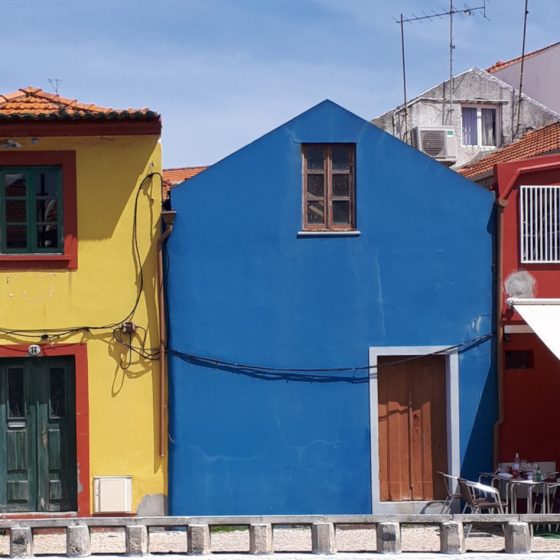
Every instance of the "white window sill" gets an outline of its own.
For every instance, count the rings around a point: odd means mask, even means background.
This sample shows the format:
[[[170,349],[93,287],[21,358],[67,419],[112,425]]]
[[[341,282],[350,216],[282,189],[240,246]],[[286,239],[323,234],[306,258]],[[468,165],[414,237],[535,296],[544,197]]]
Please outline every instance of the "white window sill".
[[[489,151],[492,150],[496,149],[500,146],[494,145],[474,145],[462,144],[462,148],[467,148],[472,149],[472,148]]]
[[[297,231],[297,237],[356,237],[361,235],[361,232],[357,230],[347,231],[338,231],[334,230],[326,231],[313,231]]]

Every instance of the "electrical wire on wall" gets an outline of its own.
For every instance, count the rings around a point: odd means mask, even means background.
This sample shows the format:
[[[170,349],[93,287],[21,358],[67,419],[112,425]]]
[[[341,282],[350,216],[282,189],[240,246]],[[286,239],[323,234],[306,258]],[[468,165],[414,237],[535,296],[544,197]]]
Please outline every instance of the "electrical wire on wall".
[[[373,374],[377,371],[378,367],[369,365],[315,368],[280,368],[246,364],[221,360],[183,352],[169,347],[167,353],[195,365],[263,380],[327,383],[336,383],[341,382],[355,384],[367,383]],[[404,363],[420,360],[428,356],[444,355],[456,352],[460,354],[493,338],[494,334],[490,333],[456,345],[451,346],[426,354],[411,356],[391,362],[384,362],[383,368],[394,366]]]
[[[129,357],[125,363],[121,363],[124,369],[130,367],[132,351],[147,359],[158,359],[159,352],[152,350],[148,350],[144,348],[147,332],[143,327],[135,325],[134,328],[143,331],[144,335],[141,339],[141,347],[136,346],[132,343],[133,339],[132,334],[128,343],[124,340],[123,326],[131,322],[138,308],[144,289],[144,275],[138,237],[138,215],[140,196],[143,192],[147,195],[149,194],[153,183],[150,181],[155,177],[159,177],[162,182],[164,177],[158,172],[149,172],[141,181],[136,190],[133,209],[132,232],[132,242],[134,266],[137,274],[137,289],[133,304],[125,316],[119,320],[97,325],[86,324],[69,327],[51,327],[39,329],[19,329],[0,327],[0,334],[9,337],[21,338],[33,340],[39,339],[44,342],[52,342],[82,332],[109,331],[115,341],[129,349]]]
[[[158,172],[151,172],[142,179],[136,191],[134,203],[132,231],[133,259],[138,276],[135,300],[129,312],[121,320],[99,325],[85,325],[70,327],[35,329],[13,329],[0,327],[0,333],[6,336],[53,342],[80,332],[109,331],[113,340],[128,350],[126,356],[121,359],[121,369],[127,369],[133,364],[133,354],[147,361],[160,360],[160,348],[146,348],[147,328],[131,323],[139,305],[144,288],[144,274],[138,240],[138,208],[140,196],[151,179],[156,176],[163,180],[162,175]],[[170,347],[166,352],[185,361],[205,367],[264,380],[274,380],[325,383],[341,382],[358,384],[367,382],[377,367],[372,365],[313,368],[281,368],[232,362],[186,352]],[[384,363],[384,368],[434,355],[442,355],[454,352],[461,353],[492,338],[494,334],[486,334],[463,343],[455,345],[427,354],[410,356],[391,363]],[[165,269],[169,268],[168,256],[166,256]]]

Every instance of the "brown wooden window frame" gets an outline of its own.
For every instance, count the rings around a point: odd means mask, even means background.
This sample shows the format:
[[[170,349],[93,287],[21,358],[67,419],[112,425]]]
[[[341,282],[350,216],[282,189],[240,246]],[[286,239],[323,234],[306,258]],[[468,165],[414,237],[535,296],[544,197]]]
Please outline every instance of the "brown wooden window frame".
[[[308,143],[302,144],[303,180],[302,213],[303,231],[312,231],[340,232],[349,231],[355,231],[356,227],[355,197],[356,187],[355,174],[356,146],[351,143],[327,143],[323,144]],[[333,170],[332,159],[332,152],[335,147],[346,146],[349,152],[349,165],[347,171]],[[334,223],[333,218],[333,202],[348,201],[349,205],[349,223]],[[333,194],[333,179],[334,175],[349,175],[349,191],[347,196]],[[323,223],[311,223],[308,218],[308,204],[314,202],[319,202],[324,201]],[[323,149],[323,169],[310,169],[308,165],[308,151],[310,147]],[[312,195],[308,190],[308,175],[324,175],[323,190],[323,196]]]

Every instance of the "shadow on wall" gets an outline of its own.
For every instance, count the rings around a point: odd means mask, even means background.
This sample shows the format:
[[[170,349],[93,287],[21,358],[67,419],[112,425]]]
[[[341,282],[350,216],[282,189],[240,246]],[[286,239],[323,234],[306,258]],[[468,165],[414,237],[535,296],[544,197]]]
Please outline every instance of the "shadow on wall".
[[[157,138],[151,137],[139,138],[126,145],[114,148],[119,160],[107,156],[107,146],[103,146],[103,151],[96,152],[95,147],[87,151],[87,156],[78,159],[77,167],[78,195],[78,224],[80,240],[98,240],[111,238],[122,218],[122,214],[131,197],[135,197],[139,182],[150,172],[147,168],[157,147]],[[155,176],[144,191],[148,193],[161,188],[160,178]],[[148,202],[140,199],[140,214],[144,215]]]
[[[491,472],[493,468],[493,451],[494,425],[497,419],[497,385],[495,375],[495,338],[493,336],[491,350],[492,360],[489,367],[489,371],[474,421],[469,441],[466,447],[461,469],[461,475],[470,480],[478,480],[479,472]]]

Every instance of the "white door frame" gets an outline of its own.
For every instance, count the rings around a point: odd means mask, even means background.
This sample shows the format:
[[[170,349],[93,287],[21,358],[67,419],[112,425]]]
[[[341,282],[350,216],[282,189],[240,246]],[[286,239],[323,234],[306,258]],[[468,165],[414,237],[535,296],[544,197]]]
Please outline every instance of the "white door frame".
[[[370,404],[371,463],[372,514],[396,513],[419,513],[430,502],[422,501],[382,502],[380,498],[378,412],[378,382],[377,369],[379,357],[388,355],[397,356],[426,355],[437,353],[446,357],[446,402],[447,436],[448,474],[455,476],[460,476],[460,434],[459,425],[460,421],[459,406],[459,360],[458,349],[447,346],[387,346],[383,347],[369,347],[370,380],[369,384]]]

